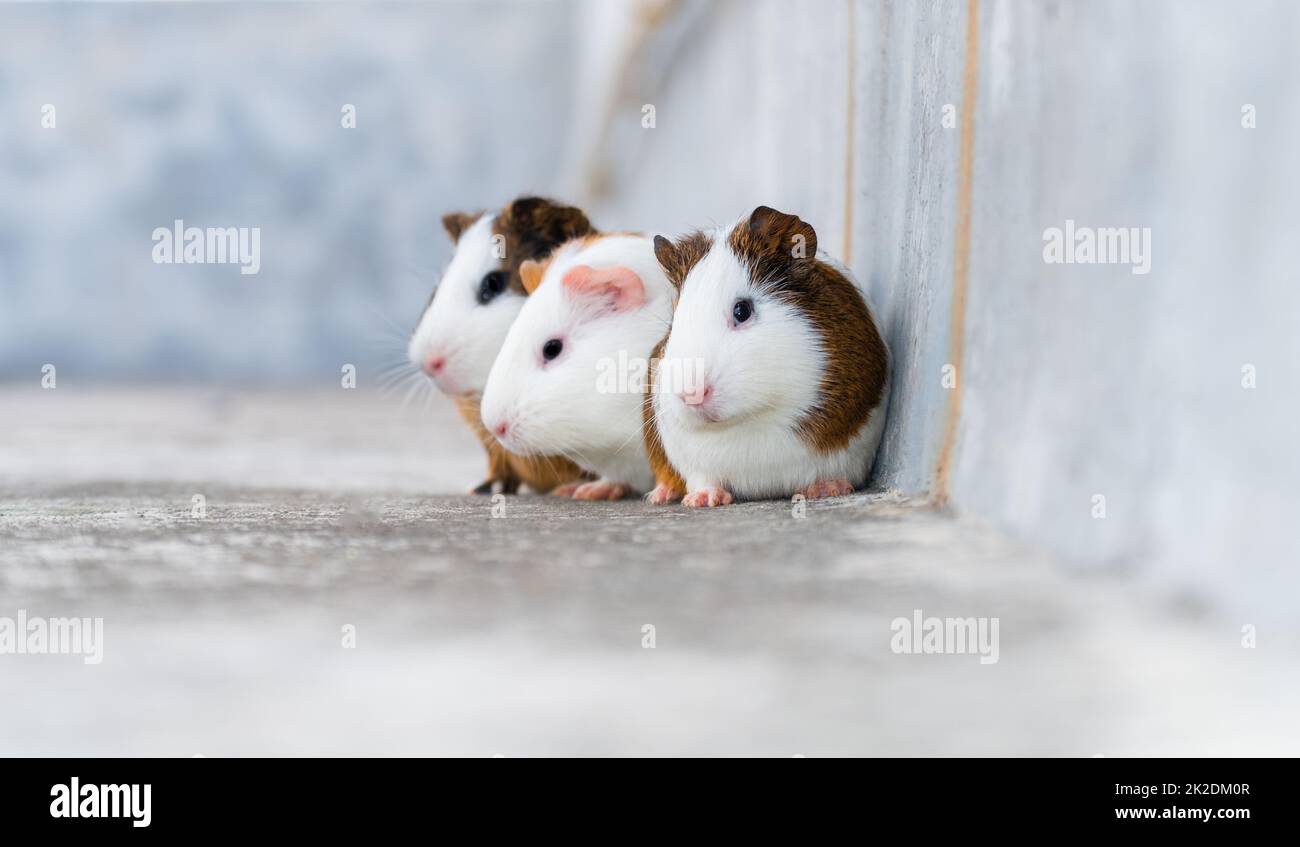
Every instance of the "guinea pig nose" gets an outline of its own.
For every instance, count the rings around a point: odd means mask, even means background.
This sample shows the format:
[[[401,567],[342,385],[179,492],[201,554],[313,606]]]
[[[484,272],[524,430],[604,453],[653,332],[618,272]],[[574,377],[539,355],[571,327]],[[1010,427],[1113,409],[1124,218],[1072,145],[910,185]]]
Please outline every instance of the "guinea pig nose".
[[[711,385],[706,384],[701,386],[699,385],[694,386],[685,393],[681,395],[683,402],[687,405],[695,406],[702,405],[708,401],[712,395],[713,391]]]
[[[433,375],[440,373],[445,366],[446,362],[446,357],[439,355],[431,355],[425,360],[424,369],[428,374]]]
[[[495,426],[492,431],[499,438],[505,437],[508,431],[508,422],[502,421]]]

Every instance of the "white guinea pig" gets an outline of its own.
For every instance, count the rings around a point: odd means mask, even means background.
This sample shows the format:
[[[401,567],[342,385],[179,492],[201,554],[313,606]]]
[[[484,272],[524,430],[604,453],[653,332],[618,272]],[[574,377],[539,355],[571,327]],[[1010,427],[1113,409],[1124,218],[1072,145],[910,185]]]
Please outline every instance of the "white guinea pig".
[[[653,390],[646,400],[646,437],[658,483],[650,499],[662,504],[682,497],[686,506],[718,506],[740,499],[783,498],[798,494],[811,498],[848,494],[865,484],[882,433],[888,396],[889,355],[870,309],[848,271],[817,250],[814,228],[797,217],[761,206],[732,227],[694,233],[674,243],[657,236],[655,252],[680,293],[669,334],[652,374]]]
[[[566,456],[599,479],[579,486],[573,495],[579,499],[617,499],[648,490],[653,483],[642,436],[642,408],[646,364],[653,347],[666,333],[672,309],[673,288],[655,256],[653,242],[642,235],[594,235],[562,246],[544,263],[525,263],[520,272],[531,294],[514,323],[491,370],[481,404],[483,424],[510,451],[523,454],[550,453]]]
[[[443,216],[443,224],[455,244],[455,253],[409,341],[408,356],[412,363],[431,377],[443,392],[453,397],[464,420],[475,432],[488,455],[488,478],[474,491],[487,494],[496,486],[511,494],[521,482],[540,492],[577,479],[579,470],[563,459],[552,457],[522,458],[508,454],[481,426],[478,401],[495,357],[527,297],[518,271],[523,262],[543,257],[565,241],[594,231],[583,211],[538,197],[520,197],[495,213],[454,213]]]

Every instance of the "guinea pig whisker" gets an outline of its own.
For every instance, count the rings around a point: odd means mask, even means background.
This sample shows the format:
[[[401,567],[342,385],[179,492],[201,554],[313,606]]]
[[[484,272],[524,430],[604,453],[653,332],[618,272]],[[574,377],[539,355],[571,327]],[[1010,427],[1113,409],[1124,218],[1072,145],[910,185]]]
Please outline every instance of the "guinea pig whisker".
[[[552,457],[545,454],[538,454],[533,460],[543,465],[548,471],[554,472],[553,460]]]
[[[400,385],[405,386],[408,382],[417,381],[421,376],[421,372],[408,368],[396,368],[380,374],[376,380],[380,387],[387,390],[392,389]]]
[[[423,381],[421,388],[421,393],[424,399],[420,413],[420,420],[423,421],[427,420],[429,416],[429,411],[434,398],[434,393],[429,382]]]
[[[394,366],[381,372],[377,375],[377,379],[383,381],[391,381],[400,378],[405,378],[420,373],[418,370],[408,367],[398,367]]]
[[[421,372],[408,365],[404,366],[392,366],[379,372],[376,378],[381,384],[391,384],[409,379],[414,375]]]
[[[556,452],[574,464],[582,468],[591,467],[591,463],[587,461],[585,456],[581,455],[581,451],[574,449],[567,445],[562,445],[556,448]]]
[[[404,414],[409,404],[413,397],[418,396],[420,390],[422,386],[419,381],[414,381],[405,394],[399,410],[399,415]]]
[[[620,452],[624,449],[636,439],[643,437],[643,415],[641,407],[637,405],[634,417],[637,422],[636,426],[629,427],[630,435],[617,447],[615,452]]]
[[[380,364],[380,375],[390,375],[410,371],[418,371],[413,364],[405,360],[399,361],[391,361]]]
[[[392,399],[413,387],[414,380],[403,379],[386,384],[382,388],[383,392],[386,399]]]
[[[377,317],[392,335],[398,337],[405,337],[410,334],[403,330],[376,306],[372,303],[366,303],[373,317]]]

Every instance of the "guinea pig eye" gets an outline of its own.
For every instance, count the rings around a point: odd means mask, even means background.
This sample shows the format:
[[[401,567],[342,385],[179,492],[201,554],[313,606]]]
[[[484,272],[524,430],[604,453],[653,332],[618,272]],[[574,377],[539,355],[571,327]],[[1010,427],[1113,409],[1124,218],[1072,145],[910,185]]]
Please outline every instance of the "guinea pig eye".
[[[558,339],[550,339],[542,346],[542,356],[545,361],[550,361],[559,356],[563,348],[563,342]]]
[[[477,299],[480,304],[486,304],[505,291],[507,283],[506,273],[502,271],[494,271],[488,273],[482,278],[477,295]]]
[[[732,317],[736,325],[741,325],[750,320],[753,314],[753,304],[751,300],[747,299],[740,299],[735,302],[732,309]]]

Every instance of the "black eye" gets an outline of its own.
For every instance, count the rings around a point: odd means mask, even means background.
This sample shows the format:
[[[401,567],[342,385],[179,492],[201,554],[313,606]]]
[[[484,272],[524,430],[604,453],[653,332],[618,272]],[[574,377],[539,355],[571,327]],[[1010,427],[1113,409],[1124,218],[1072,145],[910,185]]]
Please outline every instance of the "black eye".
[[[550,361],[559,356],[563,348],[563,344],[561,340],[557,339],[550,339],[543,345],[542,354],[545,361]]]
[[[742,324],[749,320],[753,314],[753,306],[752,301],[746,299],[742,299],[735,302],[732,312],[732,317],[737,325]]]
[[[486,304],[505,291],[507,284],[507,274],[502,271],[495,271],[487,273],[482,279],[477,295],[477,299],[480,304]]]

